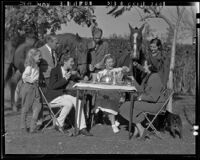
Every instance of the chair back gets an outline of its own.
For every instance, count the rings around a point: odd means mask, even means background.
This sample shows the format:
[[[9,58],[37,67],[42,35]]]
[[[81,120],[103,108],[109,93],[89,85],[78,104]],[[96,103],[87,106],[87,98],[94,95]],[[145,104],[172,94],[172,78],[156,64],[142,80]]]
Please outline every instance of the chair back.
[[[167,100],[173,95],[174,91],[171,89],[166,88],[162,90],[161,93],[160,97],[159,97],[157,102],[159,103],[163,103]]]
[[[167,105],[171,97],[172,97],[174,93],[175,92],[171,89],[166,88],[165,90],[164,88],[158,101],[159,102],[163,102],[163,106],[160,111],[161,111],[161,110],[165,112],[166,108]]]

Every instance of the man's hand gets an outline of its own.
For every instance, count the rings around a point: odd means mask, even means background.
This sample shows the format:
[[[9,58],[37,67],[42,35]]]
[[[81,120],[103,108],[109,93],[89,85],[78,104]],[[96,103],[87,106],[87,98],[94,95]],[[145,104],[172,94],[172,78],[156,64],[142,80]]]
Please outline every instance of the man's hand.
[[[70,79],[68,78],[70,78],[72,74],[71,75],[71,71],[67,72],[65,74],[65,79],[68,80]]]
[[[71,71],[72,76],[73,75],[77,75],[79,73],[76,71]]]
[[[89,64],[89,69],[91,72],[94,71],[95,67],[93,65]]]
[[[88,76],[84,76],[83,80],[86,81],[90,80],[89,79]]]
[[[98,69],[102,68],[101,67],[101,64],[99,63],[97,63],[94,67]]]

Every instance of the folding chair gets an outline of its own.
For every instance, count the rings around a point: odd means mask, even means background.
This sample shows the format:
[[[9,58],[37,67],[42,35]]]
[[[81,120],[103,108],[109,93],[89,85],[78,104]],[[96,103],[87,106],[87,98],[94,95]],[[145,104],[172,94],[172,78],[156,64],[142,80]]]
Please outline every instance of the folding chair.
[[[149,132],[148,129],[151,128],[152,130],[151,132],[155,133],[153,134],[159,137],[158,138],[162,139],[162,137],[160,133],[155,127],[153,124],[153,123],[158,116],[159,115],[164,115],[166,111],[166,107],[170,99],[173,95],[174,91],[170,89],[164,89],[157,102],[158,102],[162,99],[164,99],[164,101],[161,108],[160,109],[155,115],[155,113],[147,112],[142,112],[137,115],[138,117],[141,114],[143,114],[147,120],[148,121],[147,126],[145,129],[144,133],[142,138],[146,138],[144,137],[147,136]],[[148,117],[148,115],[153,115],[153,117],[151,121]]]
[[[51,122],[53,121],[53,125],[54,127],[55,123],[57,123],[59,128],[62,133],[64,133],[64,131],[63,131],[61,126],[60,125],[60,124],[57,119],[58,118],[56,118],[61,111],[63,106],[56,105],[52,104],[49,104],[41,88],[39,86],[39,90],[41,94],[43,99],[44,99],[45,103],[41,103],[44,105],[46,105],[49,111],[49,114],[51,118],[49,122],[43,127],[42,131],[44,131]],[[57,113],[55,115],[54,112],[52,110],[52,108],[55,108],[53,107],[58,107],[59,109]]]

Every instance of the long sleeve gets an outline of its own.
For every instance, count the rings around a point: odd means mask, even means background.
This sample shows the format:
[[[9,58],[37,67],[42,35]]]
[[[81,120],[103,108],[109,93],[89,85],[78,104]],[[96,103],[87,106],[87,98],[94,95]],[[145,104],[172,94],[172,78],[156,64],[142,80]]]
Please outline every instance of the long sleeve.
[[[66,78],[61,77],[59,73],[58,74],[58,69],[57,67],[53,69],[52,70],[50,74],[50,78],[49,85],[50,89],[56,90],[57,89],[64,89],[66,86],[68,82],[68,80],[64,79]]]
[[[39,68],[33,68],[29,66],[28,65],[25,69],[25,70],[22,75],[22,78],[24,82],[35,83],[33,82],[38,81],[39,77]]]
[[[163,83],[162,85],[161,79],[158,73],[153,73],[155,74],[152,74],[149,78],[147,82],[147,85],[145,89],[143,94],[141,95],[141,99],[142,101],[157,102],[158,99],[161,93],[162,87],[163,89]]]

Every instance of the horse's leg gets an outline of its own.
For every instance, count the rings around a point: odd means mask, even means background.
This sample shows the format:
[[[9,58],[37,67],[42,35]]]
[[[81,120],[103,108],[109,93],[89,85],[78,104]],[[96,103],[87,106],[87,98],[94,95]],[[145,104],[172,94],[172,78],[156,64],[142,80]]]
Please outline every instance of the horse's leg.
[[[17,70],[11,79],[10,83],[11,97],[11,106],[13,111],[16,112],[17,110],[17,105],[15,101],[15,92],[17,84],[21,77],[21,73]]]

